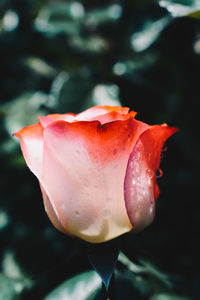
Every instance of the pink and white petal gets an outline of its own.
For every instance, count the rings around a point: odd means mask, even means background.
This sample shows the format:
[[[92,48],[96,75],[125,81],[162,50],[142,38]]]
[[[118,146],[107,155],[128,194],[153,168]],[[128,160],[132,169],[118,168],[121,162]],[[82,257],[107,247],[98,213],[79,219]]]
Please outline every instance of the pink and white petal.
[[[52,114],[45,116],[39,117],[39,121],[42,127],[44,128],[50,124],[51,123],[55,121],[61,120],[69,122],[73,122],[75,119],[75,117],[76,115],[72,113],[68,113],[66,114]]]
[[[44,131],[44,152],[43,181],[47,188],[50,195],[54,202],[63,227],[67,229],[70,234],[77,236],[89,242],[97,243],[109,240],[131,230],[132,226],[129,220],[126,209],[124,199],[124,181],[128,159],[136,141],[143,131],[147,129],[148,125],[130,118],[128,120],[112,122],[102,125],[98,121],[90,122],[78,122],[70,123],[61,121],[55,122],[46,127]]]
[[[112,112],[116,112],[120,114],[127,114],[129,110],[130,109],[126,107],[114,106],[95,106],[88,109],[77,115],[76,116],[76,120],[79,121],[86,121],[95,120],[99,120],[99,118],[97,118],[101,115],[105,115],[104,114]]]
[[[16,137],[20,138],[20,142],[23,155],[27,164],[30,169],[38,179],[39,181],[42,194],[45,208],[50,219],[56,228],[64,232],[65,232],[62,226],[57,213],[54,205],[47,195],[47,190],[42,182],[42,176],[43,154],[43,127],[39,124],[35,124],[26,127],[14,134]]]
[[[98,120],[102,125],[106,123],[113,122],[113,121],[126,120],[130,118],[130,117],[134,118],[136,114],[136,112],[132,111],[131,112],[126,114],[122,114],[116,111],[114,111],[104,114],[97,116],[99,117],[94,117],[90,119],[90,121],[94,121],[98,119]]]
[[[43,149],[43,129],[40,124],[35,124],[26,127],[14,134],[16,137],[20,138],[20,142],[23,155],[27,164],[30,169],[36,176],[40,181],[41,177],[42,171]]]
[[[53,122],[53,120],[48,116],[41,116],[43,117],[39,116],[38,118],[40,125],[44,128]]]
[[[67,233],[65,229],[63,227],[60,220],[58,214],[57,216],[55,207],[53,208],[52,204],[47,194],[42,186],[41,182],[40,184],[41,191],[42,193],[43,201],[45,209],[46,212],[53,225],[60,231],[64,233]]]
[[[155,203],[159,193],[159,189],[156,182],[156,170],[159,168],[161,151],[164,143],[169,137],[177,131],[177,128],[165,126],[152,126],[141,135],[138,140],[130,156],[127,168],[124,186],[124,194],[127,211],[134,230],[138,231],[141,230],[151,223],[154,218],[155,212]]]

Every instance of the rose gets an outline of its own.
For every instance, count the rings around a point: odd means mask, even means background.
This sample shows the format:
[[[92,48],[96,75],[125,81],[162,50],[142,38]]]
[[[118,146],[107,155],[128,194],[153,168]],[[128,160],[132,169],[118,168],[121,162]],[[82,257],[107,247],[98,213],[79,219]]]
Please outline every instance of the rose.
[[[130,231],[137,231],[142,229],[152,222],[155,214],[155,202],[160,192],[156,182],[156,171],[159,167],[161,150],[166,139],[178,130],[173,127],[169,127],[165,124],[151,126],[135,119],[135,112],[128,113],[129,109],[125,107],[96,106],[76,115],[71,113],[65,114],[52,114],[45,117],[39,117],[39,123],[28,126],[14,134],[21,139],[21,146],[24,157],[29,168],[37,177],[40,183],[45,209],[51,221],[57,229],[63,232],[83,239],[89,242],[98,243],[107,241]]]

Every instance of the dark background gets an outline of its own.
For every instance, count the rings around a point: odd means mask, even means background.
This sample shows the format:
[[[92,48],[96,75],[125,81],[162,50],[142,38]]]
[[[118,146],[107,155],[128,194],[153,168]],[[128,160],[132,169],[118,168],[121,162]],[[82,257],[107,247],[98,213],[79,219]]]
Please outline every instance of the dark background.
[[[71,277],[91,269],[87,259],[84,243],[63,235],[52,226],[44,211],[38,182],[25,165],[17,139],[12,137],[12,133],[27,125],[37,122],[37,116],[52,113],[78,112],[91,106],[105,104],[127,106],[138,112],[137,118],[150,124],[165,123],[177,127],[181,130],[167,142],[167,151],[161,165],[165,175],[158,181],[161,191],[158,203],[156,219],[151,226],[136,235],[128,235],[123,238],[123,251],[130,260],[130,264],[120,261],[117,267],[115,288],[119,299],[168,300],[177,300],[200,299],[199,245],[200,225],[199,169],[200,165],[199,110],[200,29],[198,1],[108,0],[53,1],[25,0],[0,0],[0,199],[0,300],[27,299],[42,299],[63,282],[67,283],[58,290],[64,293],[71,289],[75,291],[73,296],[63,298],[53,295],[50,299],[101,299],[101,292],[95,287],[83,298],[78,290],[77,285],[81,280],[68,281]],[[134,265],[131,260],[145,269],[133,272]],[[86,285],[92,283],[83,273],[83,281]]]

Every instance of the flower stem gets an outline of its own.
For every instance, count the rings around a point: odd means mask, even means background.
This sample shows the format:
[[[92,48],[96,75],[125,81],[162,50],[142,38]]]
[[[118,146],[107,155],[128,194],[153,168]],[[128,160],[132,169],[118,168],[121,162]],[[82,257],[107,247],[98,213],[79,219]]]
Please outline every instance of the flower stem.
[[[107,291],[103,282],[102,281],[102,285],[103,299],[106,300],[114,300],[116,299],[115,294],[115,283],[114,272],[110,281],[110,283]]]

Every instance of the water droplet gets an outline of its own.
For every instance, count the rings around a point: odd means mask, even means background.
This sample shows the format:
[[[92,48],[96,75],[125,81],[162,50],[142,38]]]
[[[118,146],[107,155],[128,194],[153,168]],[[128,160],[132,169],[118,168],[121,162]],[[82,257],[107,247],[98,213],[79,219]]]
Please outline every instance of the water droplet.
[[[129,164],[129,167],[132,168],[133,166],[133,164],[132,159]]]
[[[166,152],[167,150],[167,146],[164,145],[161,151],[162,152]]]
[[[146,171],[146,175],[147,174],[149,178],[153,178],[154,177],[154,173],[153,170],[149,169],[147,169]]]
[[[164,145],[161,151],[160,159],[162,162],[164,155],[164,154],[167,150],[167,146]]]
[[[153,212],[153,206],[150,206],[149,209],[149,213],[152,214]]]
[[[77,209],[75,212],[76,217],[79,217],[80,215],[80,213]]]
[[[139,150],[135,158],[135,160],[139,160],[141,157],[141,152]]]
[[[158,179],[162,177],[163,175],[163,171],[161,169],[157,169],[156,174],[156,178]]]
[[[146,189],[143,189],[142,192],[143,196],[147,195],[146,194]]]
[[[106,209],[108,208],[104,209],[103,208],[102,215],[104,218],[108,218],[109,217],[111,213],[110,209]]]
[[[132,184],[135,185],[136,183],[135,179],[133,177],[132,182]]]

